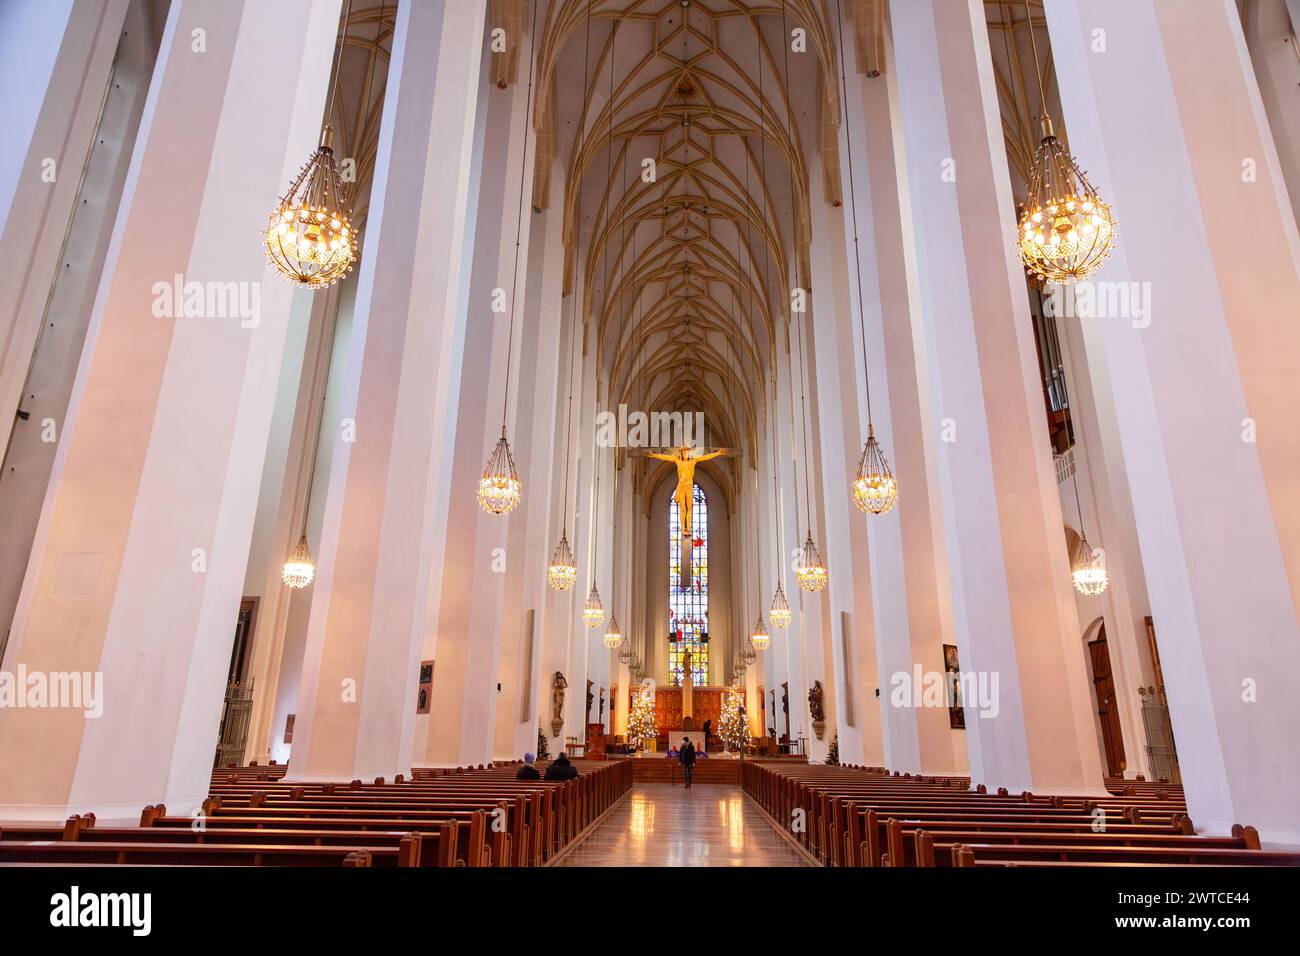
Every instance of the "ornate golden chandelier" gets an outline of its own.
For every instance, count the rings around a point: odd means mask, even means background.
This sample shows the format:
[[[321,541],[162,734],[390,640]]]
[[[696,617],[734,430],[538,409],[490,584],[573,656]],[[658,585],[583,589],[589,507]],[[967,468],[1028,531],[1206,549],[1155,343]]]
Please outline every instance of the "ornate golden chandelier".
[[[593,629],[600,626],[604,620],[604,609],[594,581],[582,612],[583,620],[587,627]]]
[[[303,167],[270,217],[264,235],[265,253],[268,261],[282,277],[297,285],[313,289],[325,288],[342,279],[353,267],[360,242],[352,221],[352,212],[342,184],[340,172],[331,147],[332,128],[325,126],[317,149]]]
[[[1072,567],[1072,578],[1075,589],[1080,593],[1087,596],[1095,596],[1104,592],[1108,586],[1108,575],[1105,568],[1102,552],[1092,547],[1084,534],[1080,537]]]
[[[326,111],[318,147],[303,166],[270,216],[263,235],[265,256],[270,264],[280,275],[293,284],[315,290],[333,285],[352,270],[361,241],[353,224],[351,207],[332,148],[332,129],[330,123],[337,94],[342,52],[346,41],[351,5],[350,0],[343,18],[331,79]]]
[[[576,582],[577,570],[574,556],[567,538],[567,529],[564,529],[547,569],[547,579],[549,586],[554,590],[561,591],[570,589]]]
[[[852,157],[852,134],[846,135],[848,168],[850,191],[850,208],[856,275],[858,314],[862,352],[868,433],[852,488],[852,497],[856,506],[865,513],[880,515],[889,512],[897,502],[898,484],[874,434],[868,360],[866,345],[861,259],[858,249],[858,235],[854,165]],[[841,21],[838,38],[841,61],[841,94],[844,128],[849,131],[850,113],[848,107],[847,84],[844,72],[844,29]]]
[[[828,581],[828,572],[809,530],[803,550],[803,555],[799,566],[796,570],[796,575],[800,588],[811,593],[819,592],[825,587]]]
[[[628,665],[632,663],[634,655],[631,649],[630,643],[625,636],[619,647],[618,654],[618,659],[621,664]]]
[[[603,637],[603,641],[606,648],[610,650],[614,650],[620,647],[623,642],[623,636],[620,631],[616,617],[616,613],[611,613],[608,626]]]
[[[769,648],[771,641],[766,628],[762,614],[760,613],[750,639],[753,646],[759,652],[765,651]]]
[[[853,501],[861,511],[876,515],[884,514],[892,510],[897,501],[898,486],[888,462],[875,438],[873,427],[869,424],[868,437],[862,453],[853,487]]]
[[[1018,246],[1027,272],[1049,283],[1067,283],[1090,278],[1111,254],[1116,242],[1117,226],[1109,205],[1099,197],[1095,189],[1053,132],[1051,118],[1045,115],[1043,122],[1044,136],[1039,145],[1031,172],[1026,203],[1019,221]]]
[[[769,612],[769,616],[773,627],[784,629],[791,623],[792,614],[780,580],[778,582],[776,590]]]
[[[478,502],[484,511],[498,515],[505,514],[513,510],[520,501],[522,488],[503,426],[501,436],[490,455],[478,485]]]
[[[1048,108],[1030,9],[1026,1],[1026,15],[1040,95],[1042,136],[1030,172],[1026,202],[1019,220],[1017,243],[1026,270],[1046,283],[1069,283],[1090,278],[1111,254],[1116,242],[1117,224],[1107,203],[1103,201],[1069,152],[1056,136]]]
[[[294,589],[303,589],[313,582],[315,574],[315,566],[304,529],[296,546],[286,559],[282,569],[282,581],[287,588]]]

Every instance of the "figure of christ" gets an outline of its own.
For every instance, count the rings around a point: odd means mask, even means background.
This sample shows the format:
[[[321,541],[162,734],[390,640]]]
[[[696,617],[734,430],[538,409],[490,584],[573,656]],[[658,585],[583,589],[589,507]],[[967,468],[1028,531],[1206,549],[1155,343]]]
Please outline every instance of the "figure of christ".
[[[727,454],[727,449],[719,449],[708,453],[683,445],[669,454],[646,452],[646,457],[674,463],[677,471],[678,481],[674,494],[679,509],[681,536],[688,540],[692,538],[692,510],[695,466],[698,462],[710,460]]]

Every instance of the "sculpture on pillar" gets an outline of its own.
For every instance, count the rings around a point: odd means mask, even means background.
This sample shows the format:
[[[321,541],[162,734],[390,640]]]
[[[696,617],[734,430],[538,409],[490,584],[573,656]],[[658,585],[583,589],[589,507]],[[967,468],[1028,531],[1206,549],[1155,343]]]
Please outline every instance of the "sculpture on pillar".
[[[554,675],[552,685],[553,713],[551,724],[554,737],[559,737],[562,731],[564,722],[563,717],[563,712],[565,697],[565,691],[568,685],[563,673],[557,670]]]
[[[814,682],[808,694],[809,710],[813,729],[818,741],[823,738],[825,726],[824,691],[820,680]]]

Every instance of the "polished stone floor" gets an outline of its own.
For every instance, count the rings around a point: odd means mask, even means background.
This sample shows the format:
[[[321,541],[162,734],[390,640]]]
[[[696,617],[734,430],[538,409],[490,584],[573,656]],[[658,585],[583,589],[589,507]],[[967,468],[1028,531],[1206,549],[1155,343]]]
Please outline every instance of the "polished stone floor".
[[[761,810],[734,785],[696,785],[689,790],[665,784],[638,784],[610,814],[554,865],[561,866],[593,867],[646,866],[808,866],[807,859],[778,833]]]

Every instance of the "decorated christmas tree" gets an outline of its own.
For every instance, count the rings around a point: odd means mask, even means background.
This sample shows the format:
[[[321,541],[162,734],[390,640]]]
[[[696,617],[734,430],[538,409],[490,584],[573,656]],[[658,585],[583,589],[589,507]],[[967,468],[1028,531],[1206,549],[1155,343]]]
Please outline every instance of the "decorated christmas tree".
[[[547,739],[541,727],[539,725],[536,755],[536,760],[549,760],[550,758],[548,743]]]
[[[633,703],[628,722],[627,736],[630,743],[638,749],[657,737],[658,731],[655,721],[653,696],[646,690],[638,693]]]
[[[719,720],[719,735],[729,748],[740,750],[748,738],[748,730],[743,713],[744,693],[742,689],[734,685],[728,688]]]
[[[834,737],[825,760],[825,765],[839,765],[838,733]]]

